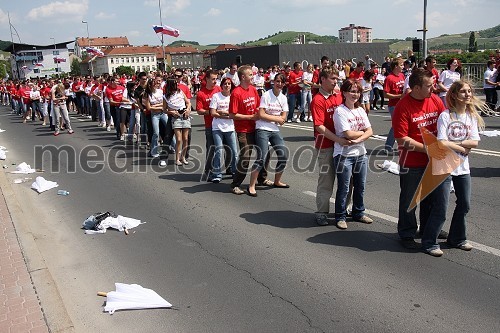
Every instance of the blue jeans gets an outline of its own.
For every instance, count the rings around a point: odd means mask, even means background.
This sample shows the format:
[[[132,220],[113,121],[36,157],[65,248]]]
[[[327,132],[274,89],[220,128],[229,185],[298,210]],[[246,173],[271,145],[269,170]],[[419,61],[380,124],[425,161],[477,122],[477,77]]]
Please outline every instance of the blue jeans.
[[[268,143],[270,143],[276,153],[278,159],[275,172],[280,173],[284,171],[288,158],[288,149],[285,147],[283,139],[279,131],[270,131],[259,129],[257,129],[255,133],[255,141],[257,148],[257,157],[254,163],[253,167],[254,171],[256,169],[260,170],[264,167],[265,161],[268,161],[269,146]]]
[[[470,174],[463,174],[465,175],[451,176],[451,178],[455,188],[456,202],[456,206],[454,210],[449,231],[448,242],[450,246],[458,246],[463,245],[466,241],[466,215],[470,208],[471,186],[471,178]],[[445,190],[449,193],[449,187]]]
[[[158,154],[158,147],[159,131],[160,131],[159,127],[160,121],[167,127],[168,117],[164,112],[155,112],[151,114],[152,125],[153,131],[152,140],[150,144],[151,146],[151,150],[150,155],[154,155]]]
[[[303,89],[301,92],[301,114],[304,115],[305,115],[306,105],[307,103],[308,109],[309,111],[310,109],[311,102],[312,100],[312,96],[310,88],[309,90],[307,90]]]
[[[390,152],[394,151],[393,150],[394,142],[395,144],[394,131],[391,123],[391,127],[386,140],[385,145],[385,149]],[[392,120],[393,115],[395,107],[396,106],[389,106],[388,109],[389,112]]]
[[[104,109],[105,119],[108,123],[108,125],[111,119],[110,104],[109,102],[108,102],[103,102]]]
[[[399,237],[403,239],[415,238],[417,229],[416,208],[408,211],[410,205],[413,197],[416,192],[421,179],[426,168],[405,168],[401,167],[399,176],[400,182],[399,208],[398,219],[398,226],[397,226]],[[419,216],[420,224],[420,233],[424,230],[428,219],[430,208],[429,196],[420,203],[420,212]]]
[[[347,210],[347,198],[348,196],[351,177],[353,182],[352,212],[352,216],[354,220],[360,219],[364,214],[365,209],[364,204],[364,194],[366,182],[367,170],[367,162],[368,160],[366,155],[348,157],[340,155],[334,156],[334,166],[337,178],[337,187],[335,203],[335,221],[346,220]]]
[[[451,177],[447,177],[441,184],[437,186],[429,196],[430,202],[430,209],[427,222],[422,237],[422,249],[425,251],[429,251],[435,249],[439,249],[439,245],[437,241],[438,236],[446,219],[446,214],[450,192],[451,181]]]
[[[237,147],[236,139],[236,135],[234,131],[228,132],[223,132],[219,130],[212,130],[213,139],[215,148],[213,159],[213,163],[212,178],[222,178],[222,173],[221,169],[222,161],[222,153],[224,149],[223,141],[225,141],[231,151],[231,169],[234,174],[236,167],[236,160],[238,152]]]
[[[289,94],[288,97],[288,102],[289,110],[287,120],[292,120],[293,118],[294,113],[297,100],[298,100],[300,106],[301,104],[301,92],[299,92],[295,94]],[[304,120],[304,110],[301,110],[300,120]]]

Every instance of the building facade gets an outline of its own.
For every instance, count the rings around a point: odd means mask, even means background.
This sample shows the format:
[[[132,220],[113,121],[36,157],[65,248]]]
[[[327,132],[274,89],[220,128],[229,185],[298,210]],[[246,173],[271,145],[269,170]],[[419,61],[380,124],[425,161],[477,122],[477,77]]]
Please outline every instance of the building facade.
[[[144,71],[152,71],[157,69],[157,61],[156,54],[153,47],[146,46],[136,47],[130,46],[128,47],[112,48],[103,50],[105,55],[102,57],[97,57],[91,62],[91,66],[94,75],[100,75],[105,73],[112,74],[116,72],[116,68],[122,66],[130,66],[135,72]]]
[[[353,24],[351,24],[347,27],[341,28],[339,31],[339,41],[342,43],[372,43],[372,28],[365,27],[361,26],[356,26]]]
[[[58,74],[70,72],[70,55],[67,46],[70,42],[66,42],[53,45],[12,44],[5,50],[11,53],[10,61],[12,70],[12,75],[14,79],[37,78],[46,78]]]
[[[88,38],[82,37],[77,37],[75,41],[75,46],[74,51],[76,56],[82,58],[86,52],[86,48],[90,46],[96,48],[100,50],[111,48],[118,48],[130,46],[127,36],[121,36],[119,37],[92,37]]]

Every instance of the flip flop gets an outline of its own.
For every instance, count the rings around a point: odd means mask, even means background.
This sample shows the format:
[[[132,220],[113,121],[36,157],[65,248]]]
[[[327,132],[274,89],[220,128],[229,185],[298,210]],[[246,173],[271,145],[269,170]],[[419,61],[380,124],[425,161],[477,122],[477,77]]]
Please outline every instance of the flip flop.
[[[250,192],[249,187],[247,187],[247,191],[246,192],[249,196],[253,197],[257,197],[257,192],[253,193]]]
[[[258,183],[257,185],[260,186],[273,186],[274,184],[271,180],[267,179],[263,181]]]
[[[291,187],[287,184],[280,185],[274,184],[273,183],[273,187],[276,188],[289,188]]]

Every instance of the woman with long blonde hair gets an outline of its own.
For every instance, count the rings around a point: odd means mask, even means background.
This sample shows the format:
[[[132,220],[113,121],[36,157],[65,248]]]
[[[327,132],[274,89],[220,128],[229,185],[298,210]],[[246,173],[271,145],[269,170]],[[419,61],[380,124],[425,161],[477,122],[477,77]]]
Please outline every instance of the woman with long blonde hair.
[[[456,198],[456,205],[451,222],[447,243],[451,247],[460,249],[466,251],[471,251],[472,245],[467,241],[466,232],[466,215],[470,209],[471,183],[470,171],[468,157],[471,149],[476,148],[480,139],[479,135],[479,131],[485,128],[485,124],[480,115],[481,112],[487,109],[487,105],[476,97],[473,93],[472,85],[466,81],[461,80],[455,82],[450,86],[446,95],[446,102],[448,109],[442,112],[438,119],[438,139],[439,144],[455,151],[462,159],[460,166],[451,173],[451,181],[444,182],[451,188],[451,182],[453,182]],[[449,188],[445,193],[449,194]]]

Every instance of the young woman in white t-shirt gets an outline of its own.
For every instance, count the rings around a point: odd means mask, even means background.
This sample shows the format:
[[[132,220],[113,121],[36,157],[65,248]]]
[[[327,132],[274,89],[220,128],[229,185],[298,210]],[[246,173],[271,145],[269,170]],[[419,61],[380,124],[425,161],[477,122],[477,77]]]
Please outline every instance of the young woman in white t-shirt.
[[[472,85],[464,81],[456,81],[449,88],[446,97],[448,109],[441,113],[438,119],[438,139],[439,144],[453,150],[460,155],[462,160],[460,166],[451,172],[451,182],[449,178],[444,182],[449,188],[443,192],[449,194],[449,189],[452,180],[455,188],[456,205],[451,222],[447,243],[451,247],[458,248],[467,251],[472,250],[472,245],[467,241],[466,232],[466,215],[470,209],[471,181],[468,156],[472,148],[476,148],[480,139],[478,132],[484,129],[485,124],[480,115],[482,111],[487,110],[487,105],[473,95]]]
[[[234,84],[230,78],[225,78],[221,80],[221,85],[222,91],[217,93],[212,96],[209,107],[211,116],[213,117],[212,126],[212,132],[215,148],[213,163],[213,177],[212,182],[219,183],[222,179],[222,173],[221,169],[222,161],[222,153],[224,150],[224,141],[231,151],[231,170],[233,174],[236,169],[236,160],[238,153],[236,135],[233,120],[229,118],[229,104],[231,92],[235,88]]]
[[[313,64],[308,64],[308,65],[302,76],[301,105],[301,113],[304,114],[307,104],[307,115],[304,120],[311,122],[312,118],[311,114],[310,107],[312,101],[312,97],[311,88],[313,84],[312,79],[313,81],[313,71],[314,69]]]
[[[165,86],[165,94],[163,100],[163,106],[169,116],[172,117],[172,128],[173,128],[176,140],[176,165],[188,164],[186,157],[187,148],[188,144],[189,130],[191,127],[190,115],[191,111],[191,105],[190,101],[183,92],[178,87],[177,79],[167,79]]]
[[[360,83],[354,80],[348,79],[342,85],[340,89],[342,94],[343,104],[336,108],[334,114],[334,122],[335,134],[340,137],[347,139],[351,143],[347,146],[342,146],[335,141],[334,148],[334,168],[337,178],[337,188],[335,206],[335,218],[338,228],[343,229],[347,228],[346,220],[349,188],[350,182],[353,183],[352,206],[352,216],[353,220],[365,223],[373,223],[372,219],[365,215],[364,198],[368,160],[364,143],[373,133],[366,111],[361,106],[360,99],[363,89]]]
[[[460,80],[461,76],[461,65],[460,61],[456,58],[451,58],[447,63],[447,69],[442,72],[439,77],[438,82],[438,86],[440,89],[439,96],[443,102],[446,107],[446,95],[448,90],[452,84],[456,81]]]
[[[247,190],[247,194],[253,197],[257,196],[255,188],[259,175],[263,168],[269,152],[269,142],[273,148],[278,158],[275,170],[275,177],[273,186],[277,188],[288,188],[290,186],[280,181],[288,159],[288,149],[285,147],[284,142],[279,130],[279,126],[284,124],[289,110],[287,98],[282,94],[282,89],[285,84],[286,78],[282,73],[275,75],[273,88],[265,92],[260,101],[259,114],[259,118],[256,122],[255,141],[257,148],[257,157],[252,168],[249,186]]]

